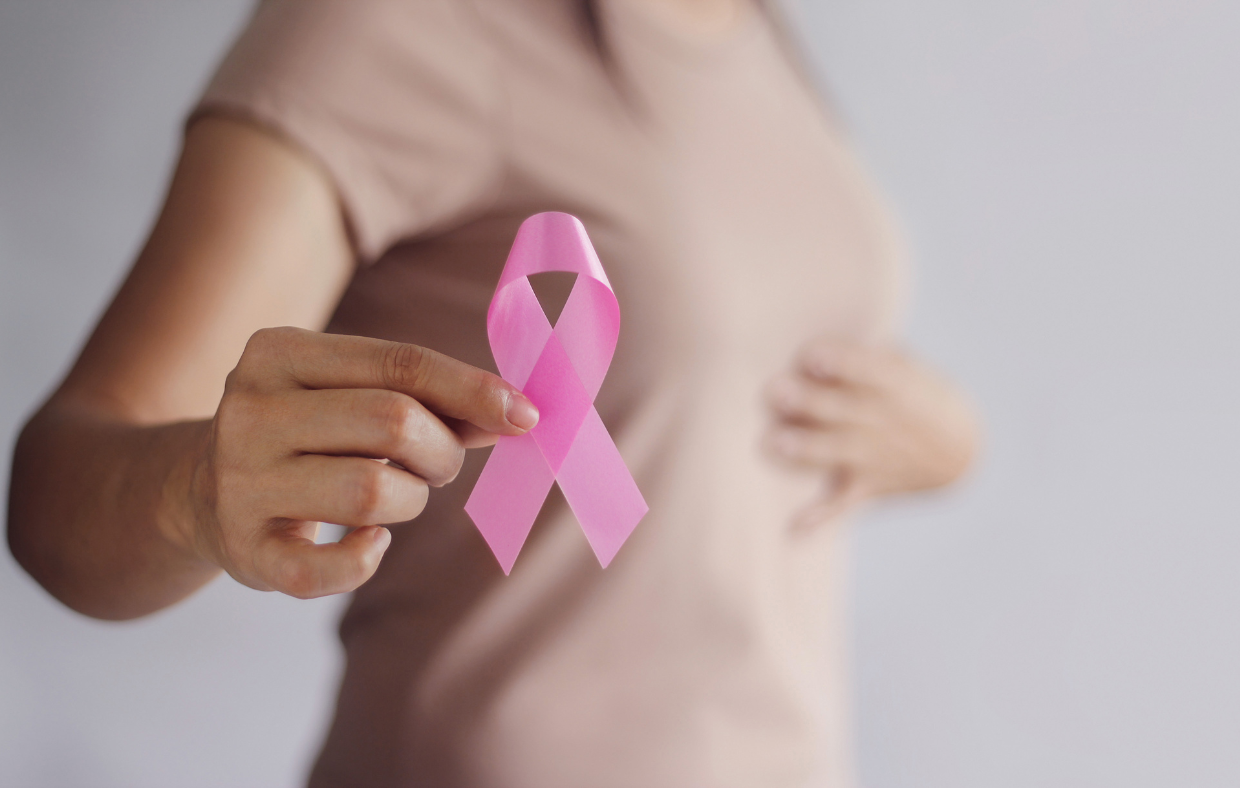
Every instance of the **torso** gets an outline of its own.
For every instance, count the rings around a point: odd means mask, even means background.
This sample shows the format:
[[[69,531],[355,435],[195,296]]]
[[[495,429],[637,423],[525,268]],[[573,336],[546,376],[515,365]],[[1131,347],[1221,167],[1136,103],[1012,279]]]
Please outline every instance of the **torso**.
[[[486,457],[476,451],[455,483],[435,492],[422,518],[394,530],[395,541],[374,580],[360,589],[341,627],[349,662],[337,720],[311,784],[386,784],[385,780],[448,786],[688,786],[842,784],[848,779],[836,611],[836,527],[798,538],[787,530],[792,514],[816,495],[818,480],[784,471],[764,458],[757,444],[768,417],[760,394],[765,381],[788,366],[801,343],[822,332],[873,341],[889,337],[898,306],[899,254],[885,216],[852,157],[764,19],[750,14],[722,42],[687,42],[637,8],[615,1],[601,5],[615,73],[598,65],[565,2],[478,0],[478,18],[493,41],[507,102],[506,172],[488,208],[469,220],[402,243],[357,276],[329,330],[417,342],[493,370],[485,332],[485,311],[518,223],[537,210],[565,210],[583,219],[617,293],[623,318],[619,348],[597,404],[651,508],[608,570],[600,569],[563,499],[554,491],[510,577],[505,577],[461,508]]]

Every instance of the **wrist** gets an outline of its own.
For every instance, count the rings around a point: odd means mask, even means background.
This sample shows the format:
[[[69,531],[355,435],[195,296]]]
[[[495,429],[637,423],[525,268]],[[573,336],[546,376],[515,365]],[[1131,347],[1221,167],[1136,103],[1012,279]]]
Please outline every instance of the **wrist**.
[[[156,521],[163,538],[177,552],[190,562],[217,565],[203,545],[204,526],[213,510],[213,487],[209,482],[209,451],[212,421],[187,422],[169,426],[169,438],[177,445],[162,481],[159,510]]]

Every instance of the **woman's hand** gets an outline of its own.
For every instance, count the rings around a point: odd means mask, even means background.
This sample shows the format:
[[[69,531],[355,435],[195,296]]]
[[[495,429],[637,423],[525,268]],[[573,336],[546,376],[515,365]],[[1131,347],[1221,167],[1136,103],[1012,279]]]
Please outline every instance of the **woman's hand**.
[[[978,449],[979,430],[971,407],[949,382],[896,349],[872,347],[826,337],[809,343],[800,355],[795,370],[772,381],[767,392],[776,419],[765,440],[773,455],[793,465],[823,470],[829,491],[798,518],[803,522],[817,522],[830,517],[866,498],[942,487],[959,478],[969,466]]]
[[[190,478],[189,515],[175,520],[183,530],[168,536],[186,549],[220,567],[246,586],[308,598],[353,590],[373,574],[392,537],[383,525],[411,520],[424,509],[429,487],[446,484],[458,474],[466,447],[493,444],[496,435],[519,435],[537,424],[537,410],[520,392],[496,376],[418,346],[286,328],[257,331],[227,381],[225,392]],[[353,527],[337,544],[314,544],[319,521]]]
[[[428,485],[443,484],[457,474],[464,446],[480,445],[496,434],[518,435],[538,418],[528,400],[495,376],[411,345],[263,326],[326,326],[357,267],[334,182],[313,159],[285,140],[242,122],[207,116],[192,124],[162,213],[143,251],[61,387],[24,427],[14,453],[7,534],[12,554],[41,585],[71,608],[102,619],[131,619],[166,607],[195,592],[223,569],[245,584],[308,598],[353,589],[371,576],[391,537],[381,525],[411,519],[423,509]],[[339,544],[314,545],[318,520],[355,527]]]

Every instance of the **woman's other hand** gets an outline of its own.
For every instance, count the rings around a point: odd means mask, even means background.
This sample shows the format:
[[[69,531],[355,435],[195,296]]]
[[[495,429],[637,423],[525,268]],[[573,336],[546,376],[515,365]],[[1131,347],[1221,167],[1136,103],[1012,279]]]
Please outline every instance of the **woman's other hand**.
[[[959,478],[970,465],[979,447],[979,428],[971,406],[950,382],[896,349],[870,346],[832,338],[820,338],[805,346],[793,370],[772,380],[767,391],[775,419],[764,441],[772,454],[785,463],[824,471],[828,491],[797,518],[802,522],[818,522],[829,518],[867,498],[943,487]]]
[[[373,574],[392,537],[382,525],[412,520],[425,506],[429,487],[449,483],[460,470],[465,448],[493,444],[496,435],[519,435],[537,424],[537,410],[522,394],[497,376],[421,347],[360,337],[337,336],[292,328],[259,330],[251,339],[230,377],[190,482],[189,516],[174,519],[181,531],[169,537],[250,587],[309,598],[354,590]],[[319,521],[352,527],[337,544],[315,545]]]

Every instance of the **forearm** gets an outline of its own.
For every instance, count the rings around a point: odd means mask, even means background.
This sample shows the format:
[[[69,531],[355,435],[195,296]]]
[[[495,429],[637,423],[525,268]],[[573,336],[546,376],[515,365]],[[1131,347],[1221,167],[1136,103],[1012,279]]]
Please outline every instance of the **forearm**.
[[[191,532],[193,509],[190,503],[191,478],[211,423],[204,421],[139,427],[90,408],[51,401],[24,429],[15,448],[9,503],[8,538],[14,557],[40,584],[69,607],[89,616],[107,619],[126,619],[141,616],[175,603],[208,582],[220,569],[196,555],[184,534]]]

